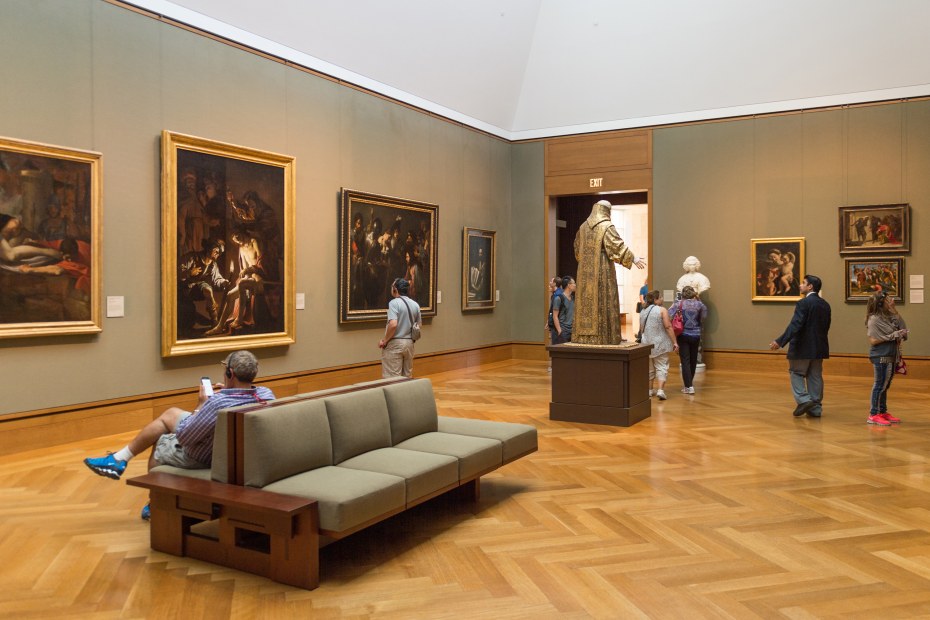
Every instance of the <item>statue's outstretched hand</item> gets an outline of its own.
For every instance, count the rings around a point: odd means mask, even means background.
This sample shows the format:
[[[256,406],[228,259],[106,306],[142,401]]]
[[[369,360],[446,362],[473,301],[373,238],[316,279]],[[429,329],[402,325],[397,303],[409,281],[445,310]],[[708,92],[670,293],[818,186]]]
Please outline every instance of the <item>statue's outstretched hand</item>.
[[[643,259],[636,259],[635,258],[634,263],[638,269],[643,269],[646,267],[646,261]]]

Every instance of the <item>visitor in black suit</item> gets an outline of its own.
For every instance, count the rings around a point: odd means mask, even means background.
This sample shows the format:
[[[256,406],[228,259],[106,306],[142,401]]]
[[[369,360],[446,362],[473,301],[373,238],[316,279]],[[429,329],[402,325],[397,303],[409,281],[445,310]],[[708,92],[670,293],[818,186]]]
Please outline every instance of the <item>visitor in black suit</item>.
[[[771,350],[776,350],[788,344],[788,356],[791,385],[797,406],[792,414],[797,417],[805,414],[818,418],[822,415],[823,382],[822,373],[823,359],[829,358],[828,332],[831,324],[831,307],[819,294],[822,284],[820,277],[806,274],[800,285],[800,291],[804,297],[797,302],[792,320],[783,334],[770,343]]]

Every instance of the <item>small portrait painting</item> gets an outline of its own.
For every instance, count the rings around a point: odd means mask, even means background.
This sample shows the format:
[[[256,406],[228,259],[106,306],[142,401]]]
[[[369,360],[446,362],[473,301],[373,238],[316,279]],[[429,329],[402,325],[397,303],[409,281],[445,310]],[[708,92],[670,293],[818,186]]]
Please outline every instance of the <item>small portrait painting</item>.
[[[495,231],[477,229],[465,227],[464,231],[463,244],[463,273],[462,310],[491,309],[495,307]]]

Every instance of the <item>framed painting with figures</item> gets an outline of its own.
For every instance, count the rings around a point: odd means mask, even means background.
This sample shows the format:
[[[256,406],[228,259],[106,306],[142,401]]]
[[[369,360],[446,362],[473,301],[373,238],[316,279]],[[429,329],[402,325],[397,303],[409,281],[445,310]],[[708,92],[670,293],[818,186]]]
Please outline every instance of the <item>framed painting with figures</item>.
[[[463,237],[462,311],[494,309],[495,305],[496,247],[496,232],[492,231],[465,227]]]
[[[900,303],[904,302],[903,290],[904,266],[904,259],[899,257],[859,257],[845,259],[845,279],[846,301],[851,302],[867,302],[870,296],[878,292],[883,291]]]
[[[419,303],[423,317],[436,315],[437,273],[438,205],[343,188],[340,210],[339,277],[339,321],[343,323],[386,320],[388,302],[391,298],[391,285],[395,278],[405,278],[409,283],[409,297]]]
[[[799,287],[805,271],[805,239],[801,237],[782,238],[752,239],[750,256],[752,301],[776,302],[800,300],[801,296]]]
[[[294,342],[295,198],[295,162],[293,157],[166,131],[162,134],[162,335],[162,355],[169,356],[289,344]]]
[[[880,253],[887,254],[908,253],[910,249],[910,206],[906,204],[889,204],[885,205],[839,207],[839,254],[857,254]]]
[[[101,331],[102,165],[99,153],[0,137],[0,338],[97,333]]]

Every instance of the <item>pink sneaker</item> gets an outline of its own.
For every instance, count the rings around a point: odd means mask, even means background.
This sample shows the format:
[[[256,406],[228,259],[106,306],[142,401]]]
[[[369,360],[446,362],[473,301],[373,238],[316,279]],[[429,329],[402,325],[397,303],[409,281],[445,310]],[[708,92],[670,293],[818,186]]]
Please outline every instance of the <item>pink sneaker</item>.
[[[883,426],[890,426],[891,422],[886,419],[883,414],[875,414],[869,416],[867,422],[869,424],[873,424]]]
[[[893,424],[899,424],[901,421],[901,419],[890,414],[891,413],[881,413],[877,415],[879,415],[889,422]]]

